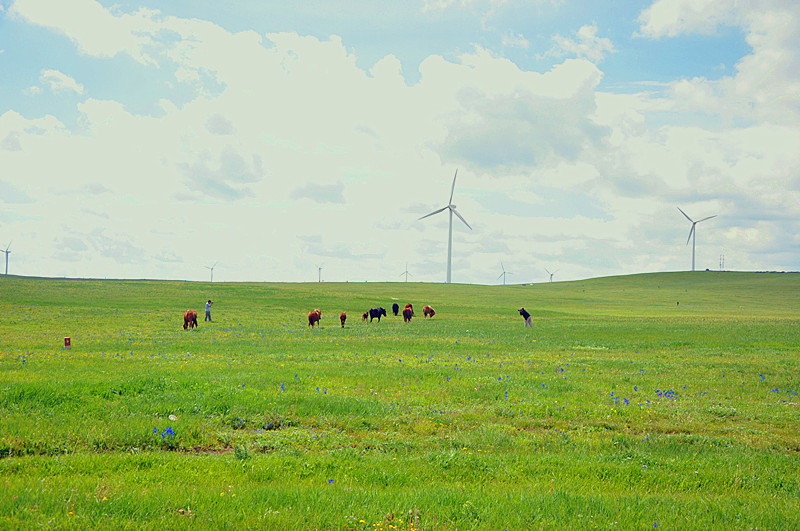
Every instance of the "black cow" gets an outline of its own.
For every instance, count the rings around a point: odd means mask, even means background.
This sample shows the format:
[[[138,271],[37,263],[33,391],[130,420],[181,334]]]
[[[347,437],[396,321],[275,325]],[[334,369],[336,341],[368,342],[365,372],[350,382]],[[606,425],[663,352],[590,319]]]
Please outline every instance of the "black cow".
[[[392,308],[392,309],[394,316],[397,316],[399,311],[399,304],[397,303],[393,303]]]
[[[381,316],[385,316],[387,315],[386,310],[382,307],[378,307],[380,308],[373,308],[369,310],[370,321],[371,323],[374,318],[377,318],[380,323]]]

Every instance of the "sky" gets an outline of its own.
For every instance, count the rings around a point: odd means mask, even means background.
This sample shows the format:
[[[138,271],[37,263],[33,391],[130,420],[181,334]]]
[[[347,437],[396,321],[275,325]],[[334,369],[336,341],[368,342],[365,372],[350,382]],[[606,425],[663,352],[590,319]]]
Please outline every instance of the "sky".
[[[800,271],[800,3],[795,0],[616,0],[411,0],[404,2],[145,0],[0,0],[0,248],[8,250],[8,274],[44,277],[206,280],[220,281],[337,282],[406,281],[445,282],[449,215],[422,216],[447,205],[457,171],[453,203],[472,229],[453,218],[452,282],[500,284],[558,281],[662,271],[686,271],[692,268],[691,221],[716,216],[696,224],[696,270]]]

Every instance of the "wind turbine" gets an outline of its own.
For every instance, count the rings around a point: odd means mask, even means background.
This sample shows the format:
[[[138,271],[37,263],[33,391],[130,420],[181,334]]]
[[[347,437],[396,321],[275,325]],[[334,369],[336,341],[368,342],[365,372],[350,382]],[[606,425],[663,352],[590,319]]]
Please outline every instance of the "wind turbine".
[[[406,262],[406,267],[404,272],[399,275],[401,276],[405,275],[405,282],[409,281],[408,280],[408,277],[409,275],[413,277],[408,271],[407,267],[407,263]]]
[[[214,262],[216,263],[212,266],[204,266],[205,268],[210,270],[210,280],[213,284],[213,273],[214,269],[218,263],[219,262]]]
[[[507,284],[506,283],[506,275],[509,274],[514,274],[510,272],[507,272],[504,268],[502,261],[501,262],[502,274],[497,277],[499,279],[501,276],[503,279],[503,285]]]
[[[716,217],[716,215],[707,217],[696,221],[692,220],[684,211],[677,207],[678,209],[692,224],[687,241],[687,246],[690,239],[692,242],[692,271],[696,270],[695,269],[695,245],[696,227],[697,223]]]
[[[456,169],[451,189],[451,195],[447,205],[424,216],[418,219],[420,220],[439,213],[445,210],[449,210],[449,221],[448,244],[447,269],[446,282],[451,283],[452,244],[453,213],[472,231],[471,227],[456,209],[456,207],[452,202],[457,174],[457,170]]]
[[[1,251],[5,253],[5,275],[9,274],[8,273],[8,255],[9,255],[11,251],[9,250],[11,241],[9,243],[5,250]]]
[[[554,281],[553,280],[553,276],[558,270],[553,271],[555,272],[550,272],[546,267],[545,270],[549,275],[550,282]]]
[[[322,283],[321,282],[321,272],[323,268],[322,265],[318,265],[318,282]]]

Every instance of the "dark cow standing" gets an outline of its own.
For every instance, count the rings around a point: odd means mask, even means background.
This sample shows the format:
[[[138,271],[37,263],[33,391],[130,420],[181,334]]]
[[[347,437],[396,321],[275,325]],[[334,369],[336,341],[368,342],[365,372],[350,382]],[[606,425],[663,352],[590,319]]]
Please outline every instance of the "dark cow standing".
[[[184,322],[183,327],[185,331],[187,328],[194,328],[198,326],[197,317],[197,312],[193,310],[187,310],[184,314]]]
[[[392,306],[393,315],[396,316],[398,315],[399,309],[399,304],[397,303],[393,303]]]
[[[426,304],[423,308],[423,311],[424,317],[430,317],[432,318],[435,314],[436,313],[434,309],[430,306]]]
[[[410,322],[413,316],[413,309],[408,306],[406,306],[403,310],[403,314],[404,322]]]
[[[362,322],[365,322],[367,319],[369,315],[369,312],[364,312],[362,315]]]
[[[385,316],[387,315],[386,310],[382,307],[378,307],[380,308],[373,308],[369,310],[370,323],[375,318],[377,318],[380,323],[381,316]]]
[[[340,315],[340,317],[341,327],[344,328],[345,326],[345,322],[347,318],[346,312],[342,312]]]
[[[316,309],[309,312],[308,317],[308,326],[313,328],[315,324],[319,325],[319,321],[321,320],[321,310]]]

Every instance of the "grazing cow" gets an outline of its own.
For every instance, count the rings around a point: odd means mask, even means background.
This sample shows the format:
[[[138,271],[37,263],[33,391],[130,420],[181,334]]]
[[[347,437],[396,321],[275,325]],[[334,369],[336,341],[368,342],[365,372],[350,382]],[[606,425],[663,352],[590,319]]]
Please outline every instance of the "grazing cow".
[[[365,322],[369,315],[369,312],[364,312],[362,315],[362,322]]]
[[[435,314],[436,313],[434,309],[430,306],[426,304],[423,308],[423,311],[424,317],[430,317],[432,318]]]
[[[319,321],[321,320],[321,310],[316,309],[309,312],[308,317],[308,326],[313,328],[315,324],[319,325]]]
[[[379,307],[377,308],[373,308],[369,310],[370,321],[371,323],[374,318],[377,318],[380,323],[381,316],[385,316],[387,315],[386,311],[383,307]]]
[[[399,307],[398,303],[393,303],[392,306],[393,315],[396,316],[397,316],[399,311]]]
[[[345,326],[345,322],[347,318],[346,312],[342,312],[340,315],[340,317],[341,327],[344,328]]]
[[[193,310],[187,310],[184,314],[184,322],[183,327],[185,331],[187,328],[193,328],[198,326],[197,317],[197,312]]]
[[[411,303],[407,303],[405,307],[405,309],[410,309],[412,313],[412,315],[414,315],[413,306]]]
[[[408,306],[406,306],[403,311],[404,322],[410,322],[412,318],[413,314],[413,309]]]

